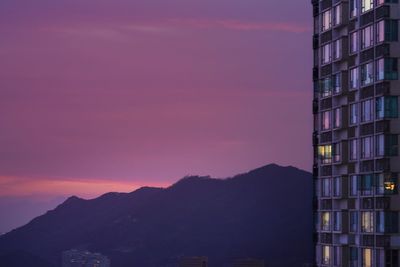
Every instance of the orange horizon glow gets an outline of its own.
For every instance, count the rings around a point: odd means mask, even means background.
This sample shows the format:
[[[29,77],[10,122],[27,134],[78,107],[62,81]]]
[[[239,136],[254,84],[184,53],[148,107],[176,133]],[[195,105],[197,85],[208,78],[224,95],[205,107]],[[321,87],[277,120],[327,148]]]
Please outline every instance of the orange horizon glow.
[[[12,197],[35,196],[42,196],[46,197],[59,196],[66,196],[75,195],[84,198],[93,198],[109,192],[115,192],[126,193],[134,191],[144,186],[157,187],[167,187],[171,184],[164,182],[134,182],[105,179],[98,179],[56,178],[42,178],[20,177],[0,176],[0,197]]]

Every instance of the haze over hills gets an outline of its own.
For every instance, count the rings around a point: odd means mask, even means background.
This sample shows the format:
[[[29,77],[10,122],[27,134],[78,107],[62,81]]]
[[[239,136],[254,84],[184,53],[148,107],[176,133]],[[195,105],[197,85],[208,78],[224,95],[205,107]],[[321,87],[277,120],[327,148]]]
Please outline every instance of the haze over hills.
[[[208,255],[210,266],[225,266],[234,258],[250,257],[264,259],[268,266],[297,267],[312,260],[312,181],[311,174],[293,167],[283,167],[273,164],[224,180],[196,176],[186,177],[166,189],[145,187],[130,193],[109,193],[93,200],[85,200],[72,196],[55,209],[33,220],[28,224],[0,237],[0,267],[35,267],[60,266],[61,252],[72,248],[83,249],[99,252],[110,257],[112,267],[153,266],[176,266],[179,258],[183,256]]]

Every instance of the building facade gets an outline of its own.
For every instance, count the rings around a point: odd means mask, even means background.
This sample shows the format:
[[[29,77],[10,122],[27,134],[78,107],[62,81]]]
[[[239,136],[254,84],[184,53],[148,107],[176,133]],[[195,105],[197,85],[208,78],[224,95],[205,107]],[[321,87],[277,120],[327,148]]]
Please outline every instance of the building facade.
[[[400,130],[399,107],[400,84],[399,79],[399,62],[400,52],[399,33],[400,5],[397,0],[312,0],[314,24],[312,44],[314,53],[313,70],[314,95],[313,104],[314,129],[313,136],[314,158],[313,173],[315,190],[314,199],[315,229],[314,233],[316,266],[385,267],[399,267],[400,246],[399,223],[400,198],[398,192],[398,174],[400,170],[400,163],[398,143]]]

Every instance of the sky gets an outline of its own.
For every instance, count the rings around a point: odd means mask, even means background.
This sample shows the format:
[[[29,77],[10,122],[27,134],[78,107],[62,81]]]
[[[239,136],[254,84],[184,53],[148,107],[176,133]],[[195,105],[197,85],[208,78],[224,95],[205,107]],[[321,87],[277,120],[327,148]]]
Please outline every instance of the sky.
[[[0,232],[6,232],[25,223],[30,219],[54,207],[70,195],[92,198],[109,191],[129,192],[141,186],[168,186],[186,175],[208,175],[219,178],[228,177],[270,163],[295,166],[310,171],[312,159],[311,140],[312,123],[311,108],[311,67],[312,61],[311,38],[311,8],[308,0],[284,1],[276,0],[59,0],[1,0],[0,5],[0,212],[7,219],[0,221]]]

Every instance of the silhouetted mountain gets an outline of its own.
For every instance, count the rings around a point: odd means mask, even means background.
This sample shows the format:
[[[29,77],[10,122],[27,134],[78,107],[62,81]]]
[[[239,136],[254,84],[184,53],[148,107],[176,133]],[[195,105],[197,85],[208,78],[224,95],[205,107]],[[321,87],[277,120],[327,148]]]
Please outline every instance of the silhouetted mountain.
[[[291,167],[282,167],[272,164],[225,180],[198,176],[186,177],[168,188],[142,188],[131,193],[109,193],[92,200],[85,200],[72,196],[55,209],[33,220],[28,224],[0,237],[0,267],[21,266],[38,267],[47,266],[39,261],[49,262],[56,266],[60,265],[61,252],[72,248],[83,249],[104,254],[110,258],[113,267],[124,267],[143,266],[148,267],[175,266],[181,256],[205,255],[209,257],[210,266],[222,266],[233,258],[264,258],[268,266],[300,267],[302,263],[312,262],[312,181],[310,173]],[[27,255],[34,255],[37,264],[16,264],[17,256],[22,250]]]

